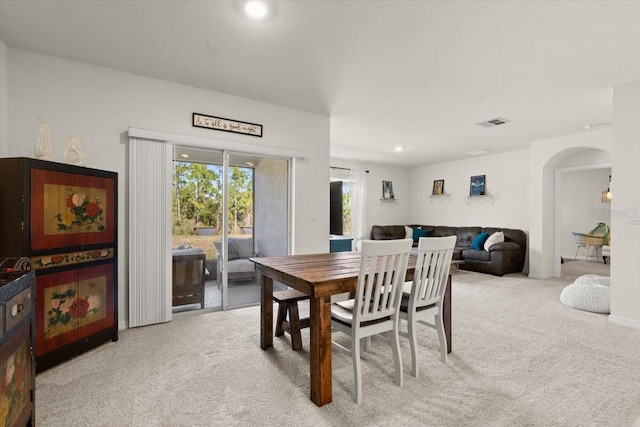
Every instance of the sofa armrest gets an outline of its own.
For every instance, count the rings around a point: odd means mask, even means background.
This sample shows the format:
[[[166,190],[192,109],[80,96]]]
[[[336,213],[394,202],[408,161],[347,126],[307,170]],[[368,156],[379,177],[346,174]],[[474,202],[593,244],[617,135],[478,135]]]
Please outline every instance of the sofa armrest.
[[[511,250],[520,251],[520,245],[514,242],[499,242],[489,247],[489,252],[498,251],[506,251]]]

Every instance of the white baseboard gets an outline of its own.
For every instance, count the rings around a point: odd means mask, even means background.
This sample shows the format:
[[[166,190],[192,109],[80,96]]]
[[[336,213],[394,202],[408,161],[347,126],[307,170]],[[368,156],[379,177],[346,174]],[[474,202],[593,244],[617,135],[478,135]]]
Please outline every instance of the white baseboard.
[[[548,275],[538,275],[534,273],[529,272],[528,275],[529,278],[540,280],[544,280],[549,279],[553,277],[552,275],[546,276]]]
[[[617,316],[612,315],[608,315],[608,322],[614,324],[631,328],[640,330],[640,321],[638,320],[625,318]]]
[[[127,321],[123,320],[120,320],[118,324],[118,330],[123,330],[128,328],[128,326]]]

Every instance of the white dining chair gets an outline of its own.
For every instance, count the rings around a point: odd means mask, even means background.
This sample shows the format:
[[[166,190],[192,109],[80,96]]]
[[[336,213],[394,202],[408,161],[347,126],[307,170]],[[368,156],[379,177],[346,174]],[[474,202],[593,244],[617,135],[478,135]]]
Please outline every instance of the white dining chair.
[[[349,300],[332,304],[331,309],[332,332],[341,332],[351,336],[351,346],[348,348],[332,340],[333,347],[351,355],[354,373],[355,400],[359,405],[362,401],[362,388],[360,350],[360,340],[383,332],[390,332],[389,342],[393,351],[396,384],[402,386],[403,375],[398,333],[399,311],[408,260],[412,244],[412,239],[379,241],[363,240],[361,250],[362,255],[358,280],[354,298]]]
[[[408,332],[400,331],[400,335],[409,338],[412,358],[412,375],[418,378],[418,355],[416,333],[417,323],[422,324],[436,329],[439,338],[441,361],[446,364],[447,356],[447,344],[443,321],[443,302],[449,274],[453,251],[457,239],[456,235],[445,237],[423,237],[419,239],[418,248],[418,254],[413,281],[405,282],[400,311],[400,319],[406,320]]]

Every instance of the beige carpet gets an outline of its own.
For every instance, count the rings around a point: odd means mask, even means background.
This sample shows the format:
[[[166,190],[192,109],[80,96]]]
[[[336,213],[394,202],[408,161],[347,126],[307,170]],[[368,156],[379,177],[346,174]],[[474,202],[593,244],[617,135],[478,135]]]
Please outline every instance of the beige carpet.
[[[39,426],[269,426],[284,425],[307,426],[378,426],[403,425],[449,426],[632,426],[640,416],[640,331],[608,324],[606,315],[577,311],[559,303],[560,291],[578,275],[587,273],[608,274],[608,265],[572,261],[563,265],[563,279],[540,281],[513,274],[502,278],[464,271],[454,277],[453,303],[454,325],[453,351],[446,365],[438,361],[436,332],[421,330],[421,377],[410,376],[410,356],[407,340],[403,340],[404,387],[393,384],[393,361],[387,342],[374,338],[372,351],[364,354],[363,371],[364,403],[358,406],[353,400],[353,373],[349,356],[334,351],[333,403],[318,409],[309,399],[308,330],[303,331],[304,352],[292,352],[288,339],[274,338],[274,348],[264,353],[259,347],[259,307],[185,316],[166,324],[121,331],[119,342],[109,343],[37,376],[36,421]]]

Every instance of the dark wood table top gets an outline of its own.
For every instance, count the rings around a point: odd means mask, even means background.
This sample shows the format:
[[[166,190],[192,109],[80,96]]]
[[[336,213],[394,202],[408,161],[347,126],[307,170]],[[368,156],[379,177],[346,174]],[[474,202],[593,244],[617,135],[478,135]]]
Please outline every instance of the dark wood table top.
[[[360,252],[337,252],[335,253],[308,254],[259,258],[251,258],[250,260],[257,264],[260,270],[274,279],[287,284],[313,297],[330,296],[338,293],[355,291],[360,268],[361,256]],[[408,280],[412,279],[412,273],[415,268],[417,256],[413,255],[408,258]]]

